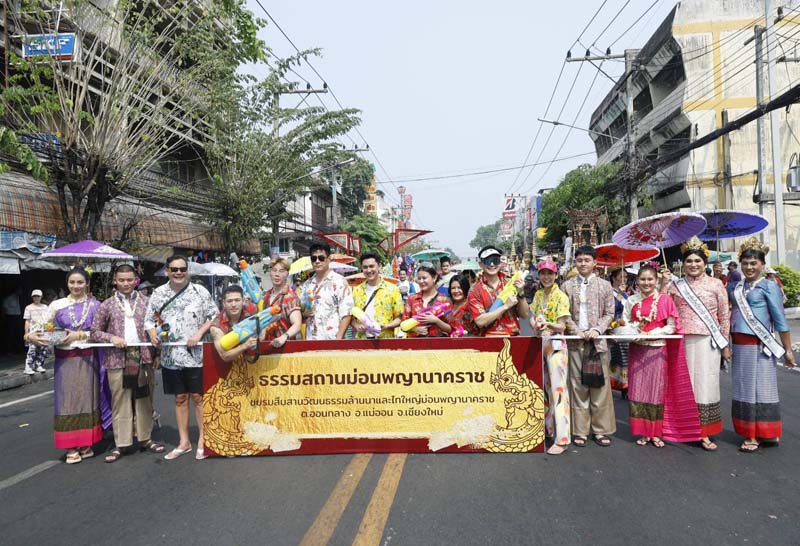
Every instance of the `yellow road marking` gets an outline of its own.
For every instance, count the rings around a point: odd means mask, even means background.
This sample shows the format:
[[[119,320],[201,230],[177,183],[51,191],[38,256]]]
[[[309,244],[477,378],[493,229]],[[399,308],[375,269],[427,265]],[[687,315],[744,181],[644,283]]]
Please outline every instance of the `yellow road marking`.
[[[352,546],[379,546],[383,534],[386,522],[398,488],[407,454],[403,453],[392,453],[387,459],[375,490],[367,508]]]
[[[338,524],[340,519],[364,473],[372,456],[371,454],[356,454],[346,468],[314,522],[302,539],[300,546],[326,546]]]

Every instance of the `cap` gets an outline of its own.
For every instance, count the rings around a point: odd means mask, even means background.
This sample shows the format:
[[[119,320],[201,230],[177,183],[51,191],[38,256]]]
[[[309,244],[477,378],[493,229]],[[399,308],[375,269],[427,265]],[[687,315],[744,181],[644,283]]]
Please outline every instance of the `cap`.
[[[777,272],[773,267],[772,269],[771,267],[766,270],[766,274],[776,274],[777,276]]]
[[[38,289],[32,290],[31,297],[38,296],[43,296],[43,294],[42,290]]]
[[[557,274],[558,272],[558,268],[554,261],[550,259],[545,259],[539,263],[537,267],[538,271],[547,270],[551,271]]]
[[[502,252],[494,246],[487,246],[482,248],[478,255],[479,260],[483,260],[492,256],[502,256]]]
[[[728,267],[734,266],[732,267],[738,267],[738,266],[737,262],[733,261],[732,261],[728,263]]]

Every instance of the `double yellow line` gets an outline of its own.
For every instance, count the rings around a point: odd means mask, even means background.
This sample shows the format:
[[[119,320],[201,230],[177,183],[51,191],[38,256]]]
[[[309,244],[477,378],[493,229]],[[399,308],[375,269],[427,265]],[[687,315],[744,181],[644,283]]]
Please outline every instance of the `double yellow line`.
[[[350,461],[317,517],[302,539],[300,546],[323,546],[327,545],[369,464],[373,454],[356,454]],[[380,544],[385,526],[402,474],[407,455],[403,453],[392,453],[386,460],[377,485],[369,502],[352,546],[374,546]]]

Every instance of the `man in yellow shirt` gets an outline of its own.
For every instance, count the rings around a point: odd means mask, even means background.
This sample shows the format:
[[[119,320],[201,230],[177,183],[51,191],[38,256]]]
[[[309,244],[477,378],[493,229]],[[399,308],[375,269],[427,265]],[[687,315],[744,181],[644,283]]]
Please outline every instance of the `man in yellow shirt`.
[[[366,280],[354,288],[352,293],[355,307],[363,311],[367,318],[374,322],[380,328],[380,332],[377,336],[361,321],[354,318],[352,324],[355,330],[357,339],[377,338],[394,338],[394,331],[400,324],[404,309],[402,297],[398,288],[384,279],[380,273],[382,265],[380,256],[375,253],[365,253],[360,258],[361,267]]]

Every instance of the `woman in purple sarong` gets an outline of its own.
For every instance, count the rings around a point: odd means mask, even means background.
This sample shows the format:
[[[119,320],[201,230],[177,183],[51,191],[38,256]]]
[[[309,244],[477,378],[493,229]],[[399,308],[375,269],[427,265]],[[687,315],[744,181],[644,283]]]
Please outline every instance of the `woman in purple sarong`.
[[[99,363],[95,349],[77,347],[78,343],[88,341],[90,327],[100,302],[88,296],[89,276],[83,268],[73,268],[67,276],[69,295],[50,303],[49,320],[56,331],[63,330],[67,335],[56,342],[55,352],[54,385],[55,409],[54,436],[55,447],[66,449],[66,464],[73,464],[95,455],[91,446],[102,438],[100,406]],[[48,343],[45,335],[36,333],[30,335],[30,341],[42,345]]]

